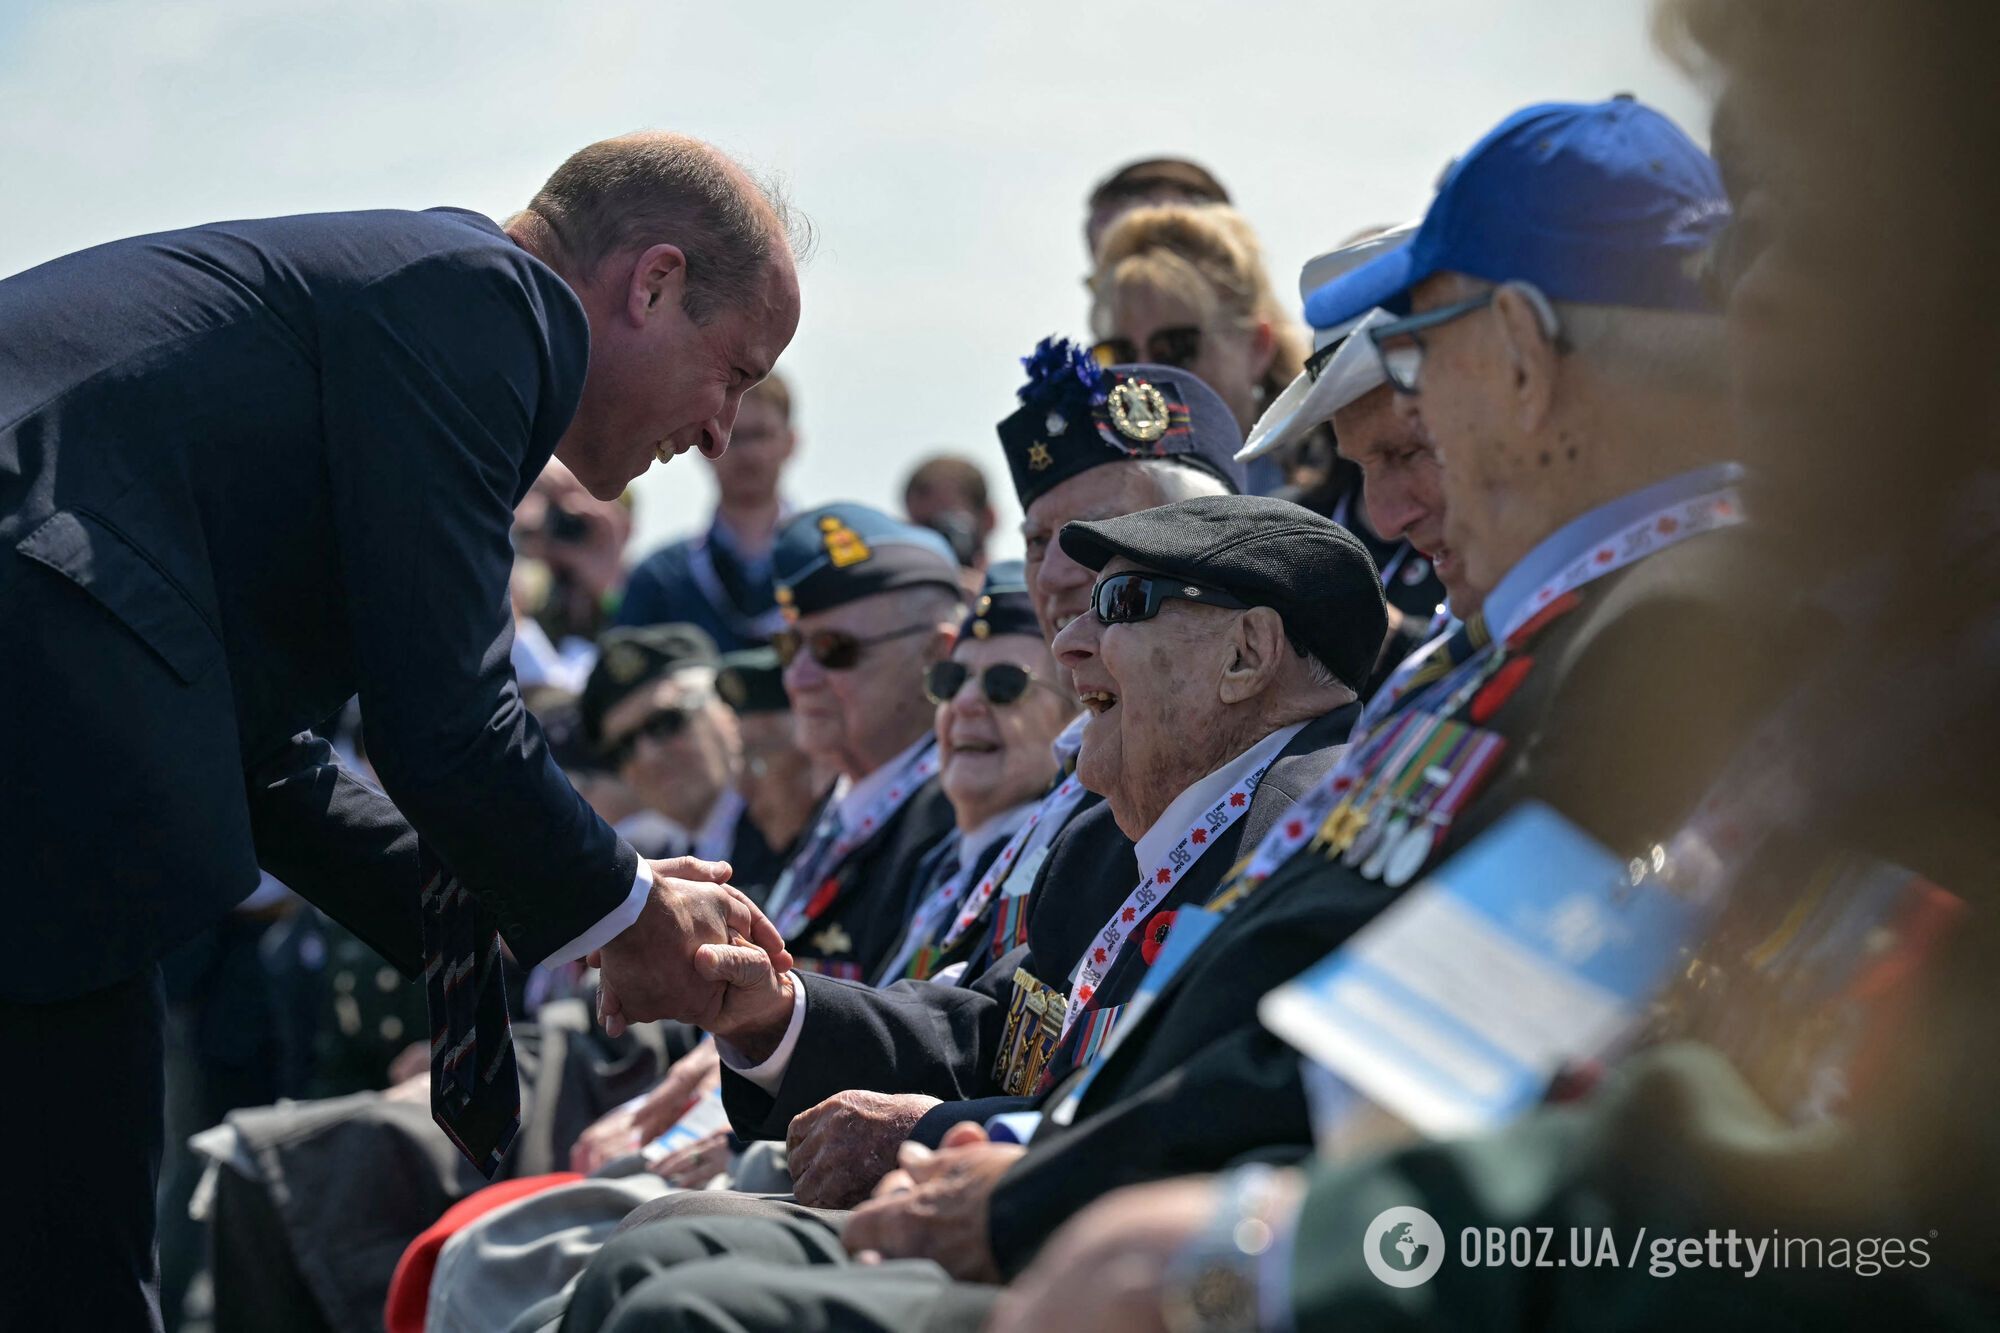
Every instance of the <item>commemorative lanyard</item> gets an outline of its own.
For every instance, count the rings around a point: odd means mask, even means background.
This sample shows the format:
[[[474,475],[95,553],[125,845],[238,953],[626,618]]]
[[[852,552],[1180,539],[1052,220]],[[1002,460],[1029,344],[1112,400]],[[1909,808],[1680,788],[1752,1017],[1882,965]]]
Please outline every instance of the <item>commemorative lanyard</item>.
[[[1406,540],[1397,542],[1394,553],[1379,571],[1380,583],[1386,589],[1415,549]],[[1342,495],[1330,517],[1342,527],[1353,530],[1352,513],[1354,501],[1354,495],[1350,492]]]
[[[893,777],[884,790],[850,820],[833,807],[828,814],[843,829],[824,844],[820,854],[809,861],[803,855],[788,867],[773,896],[783,902],[775,921],[779,933],[787,938],[825,913],[838,894],[837,882],[827,878],[859,847],[883,828],[940,768],[940,759],[936,745],[928,742]],[[809,896],[802,896],[802,887],[823,880]],[[803,869],[811,873],[793,875]]]
[[[1122,948],[1135,934],[1152,907],[1169,893],[1214,841],[1243,816],[1264,774],[1275,759],[1274,755],[1219,797],[1169,851],[1159,865],[1143,877],[1097,935],[1076,966],[1060,1032],[1066,1036],[1117,959]]]
[[[926,948],[941,917],[954,906],[965,889],[975,862],[965,860],[934,891],[927,895],[910,918],[896,952],[880,973],[875,986],[881,989],[905,977],[914,962],[927,952],[940,952]],[[956,857],[959,846],[954,842],[945,854]]]
[[[1027,820],[1006,843],[988,871],[964,901],[939,945],[940,951],[947,951],[956,946],[981,920],[995,893],[1017,865],[1047,846],[1066,823],[1070,814],[1085,793],[1081,781],[1072,774],[1044,798]]]
[[[1509,639],[1562,596],[1698,534],[1743,522],[1743,509],[1735,488],[1730,487],[1706,492],[1647,513],[1563,567],[1528,596],[1485,645],[1434,681],[1413,691],[1410,685],[1449,643],[1442,642],[1413,659],[1383,687],[1391,697],[1384,716],[1365,711],[1361,733],[1320,785],[1294,806],[1293,812],[1259,843],[1235,884],[1214,904],[1220,911],[1233,907],[1307,844],[1343,803],[1357,820],[1381,798],[1383,785],[1401,773],[1423,743],[1437,741],[1438,722],[1456,715],[1499,666]],[[1439,796],[1467,795],[1475,766],[1466,766]]]

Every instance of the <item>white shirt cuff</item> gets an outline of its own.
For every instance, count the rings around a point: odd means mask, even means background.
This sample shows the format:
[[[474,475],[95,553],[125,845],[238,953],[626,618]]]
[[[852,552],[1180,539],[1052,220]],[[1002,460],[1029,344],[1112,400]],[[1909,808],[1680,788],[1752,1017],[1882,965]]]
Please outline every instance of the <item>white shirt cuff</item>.
[[[543,961],[543,965],[551,966],[576,960],[606,945],[636,922],[642,911],[653,884],[651,869],[647,860],[642,855],[638,860],[633,887],[625,900],[610,913],[569,943],[551,952]]]
[[[806,988],[801,977],[793,972],[794,1003],[792,1013],[783,1037],[771,1055],[760,1063],[750,1064],[742,1052],[731,1043],[721,1038],[716,1038],[716,1048],[724,1065],[768,1094],[776,1096],[799,1040],[806,1014]]]

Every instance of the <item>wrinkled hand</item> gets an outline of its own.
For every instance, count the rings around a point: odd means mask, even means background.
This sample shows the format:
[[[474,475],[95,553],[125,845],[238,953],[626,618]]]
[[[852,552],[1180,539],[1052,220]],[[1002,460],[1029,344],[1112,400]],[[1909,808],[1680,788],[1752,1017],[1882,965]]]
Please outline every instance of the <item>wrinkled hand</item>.
[[[650,1165],[647,1169],[671,1186],[688,1189],[700,1189],[730,1166],[731,1158],[728,1130],[718,1130],[671,1153]]]
[[[922,1116],[941,1100],[920,1094],[893,1094],[852,1090],[839,1093],[794,1117],[787,1130],[788,1163],[799,1202],[815,1208],[851,1208],[867,1197],[881,1179],[897,1163],[899,1150]]]
[[[607,1035],[620,1036],[630,1022],[675,1019],[707,1028],[721,1011],[730,984],[714,975],[719,956],[732,968],[740,967],[740,956],[727,951],[748,944],[764,951],[777,971],[789,970],[793,961],[776,929],[747,896],[727,884],[731,872],[728,864],[683,857],[649,863],[654,877],[653,890],[635,923],[591,957],[600,970],[599,1016]],[[709,967],[705,972],[696,955],[704,945],[724,946],[724,953],[708,953]]]
[[[702,1043],[673,1063],[656,1087],[608,1112],[583,1132],[571,1148],[570,1170],[589,1175],[611,1161],[634,1152],[670,1129],[697,1100],[719,1084],[720,1062],[713,1043]]]
[[[979,1125],[962,1122],[947,1132],[937,1152],[907,1141],[900,1150],[900,1168],[884,1177],[874,1196],[852,1214],[842,1234],[846,1249],[866,1263],[887,1258],[930,1258],[958,1280],[994,1283],[1001,1279],[988,1237],[988,1205],[999,1180],[1026,1151],[1023,1145],[990,1143]]]
[[[1161,1300],[1167,1266],[1176,1254],[1205,1228],[1221,1202],[1212,1177],[1192,1177],[1121,1189],[1101,1198],[1071,1218],[1042,1247],[1033,1263],[1008,1287],[987,1326],[987,1333],[1041,1333],[1051,1327],[1073,1327],[1127,1333],[1151,1333],[1165,1328]]]

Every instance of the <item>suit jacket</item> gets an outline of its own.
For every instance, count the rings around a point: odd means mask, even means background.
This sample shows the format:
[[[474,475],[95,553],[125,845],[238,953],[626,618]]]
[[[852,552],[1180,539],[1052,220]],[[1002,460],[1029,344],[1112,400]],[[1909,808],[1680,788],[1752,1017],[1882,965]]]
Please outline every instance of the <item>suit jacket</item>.
[[[952,1123],[1017,1108],[1029,1100],[1007,1096],[994,1075],[1018,968],[1061,990],[1076,960],[1135,885],[1138,873],[1131,841],[1118,831],[1108,805],[1095,804],[1075,815],[1053,843],[1037,879],[1029,909],[1029,943],[1006,954],[968,987],[903,981],[884,990],[806,977],[806,1018],[789,1067],[775,1097],[724,1067],[724,1103],[739,1136],[781,1139],[794,1115],[848,1089],[925,1093],[945,1100],[921,1121],[912,1137],[934,1143]],[[1206,899],[1219,887],[1240,853],[1275,825],[1292,803],[1330,769],[1359,708],[1349,705],[1312,722],[1293,738],[1269,768],[1243,817],[1222,834],[1184,875],[1159,910]],[[1123,1004],[1136,989],[1145,968],[1118,966],[1105,979],[1100,992],[1107,1005]]]
[[[321,215],[219,224],[100,245],[0,281],[0,622],[16,628],[0,637],[0,800],[11,834],[0,842],[0,999],[53,1001],[130,976],[252,890],[260,864],[341,920],[406,973],[421,967],[415,827],[493,913],[518,959],[529,965],[584,931],[630,893],[637,858],[568,786],[519,698],[510,666],[511,513],[565,430],[586,377],[589,330],[579,302],[559,277],[475,213],[440,210]],[[359,692],[372,758],[389,799],[342,771],[307,729]]]
[[[1044,1120],[1027,1155],[1003,1178],[990,1203],[989,1229],[1002,1272],[1016,1273],[1063,1218],[1111,1189],[1172,1175],[1216,1170],[1248,1155],[1302,1155],[1313,1141],[1296,1051],[1261,1027],[1256,1012],[1261,996],[1324,957],[1397,897],[1394,891],[1308,849],[1302,851],[1223,919],[1201,949],[1173,976],[1091,1080],[1069,1126]],[[1476,696],[1469,705],[1508,747],[1430,858],[1434,866],[1524,799],[1547,800],[1610,846],[1638,848],[1667,831],[1693,804],[1768,692],[1759,662],[1757,627],[1745,619],[1727,581],[1735,566],[1737,534],[1723,531],[1672,548],[1584,588],[1576,606],[1509,650],[1529,665],[1509,695]],[[1053,1107],[1069,1089],[1058,1086],[1042,1103]]]
[[[867,841],[850,853],[831,877],[840,885],[832,905],[803,928],[789,946],[803,970],[838,969],[840,973],[873,978],[902,932],[910,887],[925,856],[955,830],[955,815],[935,776],[910,797]],[[806,828],[816,826],[821,814],[817,810]],[[811,895],[813,886],[802,886],[801,891]]]

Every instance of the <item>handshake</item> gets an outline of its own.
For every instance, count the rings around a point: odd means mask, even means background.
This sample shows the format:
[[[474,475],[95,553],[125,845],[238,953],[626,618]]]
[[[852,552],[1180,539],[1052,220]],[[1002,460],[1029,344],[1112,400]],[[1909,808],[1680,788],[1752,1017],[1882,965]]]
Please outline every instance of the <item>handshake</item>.
[[[732,872],[728,864],[685,857],[651,862],[653,889],[637,921],[588,959],[601,970],[600,1020],[608,1035],[619,1036],[629,1023],[672,1018],[712,1031],[747,1016],[743,1011],[754,1006],[760,1013],[791,1009],[788,972],[794,963],[776,928],[747,896],[727,883]]]

